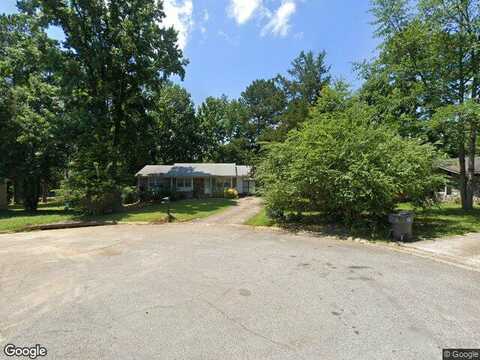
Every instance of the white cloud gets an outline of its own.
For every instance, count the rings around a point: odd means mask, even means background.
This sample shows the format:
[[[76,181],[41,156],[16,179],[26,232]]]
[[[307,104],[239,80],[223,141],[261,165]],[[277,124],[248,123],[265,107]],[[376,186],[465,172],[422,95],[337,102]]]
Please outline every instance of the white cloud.
[[[262,10],[263,7],[262,0],[230,0],[230,4],[227,11],[229,16],[235,20],[238,24],[243,24],[247,21],[254,16],[256,11]]]
[[[238,45],[238,38],[235,38],[231,36],[223,31],[219,30],[217,34],[222,38],[228,43],[231,45],[236,46]]]
[[[178,33],[178,45],[182,50],[186,47],[188,40],[189,35],[192,29],[194,24],[193,19],[193,4],[192,0],[164,0],[164,11],[166,15],[164,21],[164,25],[167,27],[173,26]]]
[[[270,18],[269,22],[266,24],[262,30],[261,35],[264,36],[268,33],[271,33],[277,36],[281,36],[283,37],[287,35],[291,27],[289,22],[291,17],[296,11],[296,3],[292,0],[285,0],[281,5]]]
[[[205,9],[203,11],[202,19],[201,17],[199,28],[202,35],[204,35],[207,33],[207,29],[206,25],[209,21],[210,16],[208,11],[209,10]]]

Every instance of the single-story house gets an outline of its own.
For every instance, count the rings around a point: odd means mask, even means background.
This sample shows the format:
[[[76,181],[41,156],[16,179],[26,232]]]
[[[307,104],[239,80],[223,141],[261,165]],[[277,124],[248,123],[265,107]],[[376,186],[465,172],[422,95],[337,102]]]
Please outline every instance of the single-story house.
[[[178,192],[185,193],[185,197],[223,196],[225,189],[232,188],[236,189],[240,195],[247,195],[255,193],[255,182],[251,175],[251,166],[239,165],[232,163],[176,163],[172,165],[147,165],[136,174],[137,180],[137,186],[139,191],[155,191]]]
[[[460,193],[458,184],[460,173],[460,165],[458,157],[453,159],[449,159],[441,163],[438,167],[443,173],[447,175],[449,180],[440,194],[444,199],[447,199],[460,196]],[[475,197],[480,197],[480,157],[476,157],[475,160],[475,173],[474,171],[476,181],[475,182]],[[469,159],[465,158],[467,170],[468,166]]]

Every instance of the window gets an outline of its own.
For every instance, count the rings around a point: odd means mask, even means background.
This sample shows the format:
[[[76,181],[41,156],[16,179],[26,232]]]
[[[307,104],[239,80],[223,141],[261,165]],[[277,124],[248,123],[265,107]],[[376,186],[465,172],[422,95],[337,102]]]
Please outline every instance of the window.
[[[170,179],[160,175],[150,175],[148,178],[148,186],[150,190],[154,191],[158,191],[169,190],[170,188]]]
[[[192,186],[192,179],[190,178],[178,178],[177,181],[177,188],[191,188]]]
[[[148,179],[149,179],[149,187],[153,189],[158,188],[161,186],[161,178],[157,175],[150,175]]]

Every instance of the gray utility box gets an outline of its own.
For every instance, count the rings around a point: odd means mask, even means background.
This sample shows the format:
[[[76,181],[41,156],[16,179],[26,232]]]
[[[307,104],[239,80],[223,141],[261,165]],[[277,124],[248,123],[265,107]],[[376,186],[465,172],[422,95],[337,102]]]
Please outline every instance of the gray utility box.
[[[398,213],[389,215],[389,221],[392,225],[392,232],[394,240],[399,241],[407,241],[411,240],[413,236],[412,227],[414,218],[414,214],[411,212],[402,212]]]

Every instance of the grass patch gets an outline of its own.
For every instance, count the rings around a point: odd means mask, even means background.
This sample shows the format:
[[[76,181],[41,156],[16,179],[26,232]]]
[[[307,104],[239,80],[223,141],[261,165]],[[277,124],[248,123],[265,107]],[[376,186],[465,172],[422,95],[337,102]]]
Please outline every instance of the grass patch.
[[[262,208],[261,211],[249,219],[245,222],[246,225],[257,226],[271,226],[275,225],[275,222],[267,216],[265,208]]]
[[[0,232],[19,231],[30,225],[37,225],[73,220],[81,214],[73,210],[67,211],[64,210],[64,206],[58,203],[53,202],[46,204],[39,204],[37,213],[26,212],[20,205],[11,206],[8,210],[0,211]]]
[[[190,200],[183,200],[170,203],[170,210],[175,221],[187,221],[195,219],[204,218],[214,214],[228,207],[236,204],[235,200],[227,199],[194,199]],[[89,218],[89,220],[112,221],[137,222],[154,222],[163,221],[167,216],[167,204],[153,204],[141,209],[121,212],[117,213],[98,216],[94,218]]]
[[[37,225],[74,220],[96,221],[137,222],[159,222],[164,221],[167,216],[167,204],[153,204],[140,209],[128,210],[118,213],[95,216],[84,216],[78,211],[73,210],[65,211],[63,205],[55,202],[47,204],[40,204],[37,213],[28,213],[18,206],[13,206],[5,211],[0,211],[0,232],[8,232],[24,230],[28,225]],[[204,199],[198,200],[194,199],[174,202],[170,204],[171,213],[175,221],[185,221],[207,217],[223,210],[237,203],[233,200],[229,199]]]
[[[471,211],[466,211],[461,208],[461,205],[452,203],[444,203],[426,210],[414,210],[410,204],[401,204],[398,209],[415,211],[414,229],[414,235],[419,239],[431,239],[449,236],[460,235],[475,232],[480,232],[480,208],[476,208]]]
[[[410,204],[406,203],[398,205],[398,210],[406,210],[415,212],[415,217],[413,230],[415,239],[419,240],[440,238],[449,236],[460,235],[475,232],[480,232],[480,208],[476,208],[471,211],[462,210],[460,204],[448,203],[443,203],[428,209],[414,209]],[[322,214],[318,213],[308,213],[304,214],[299,222],[277,223],[273,220],[267,217],[265,209],[264,209],[246,222],[245,224],[253,226],[278,226],[288,230],[297,231],[309,231],[323,235],[334,235],[342,237],[352,237],[383,241],[390,241],[390,226],[388,223],[377,225],[366,223],[357,225],[351,229],[347,229],[341,224],[328,222]]]

